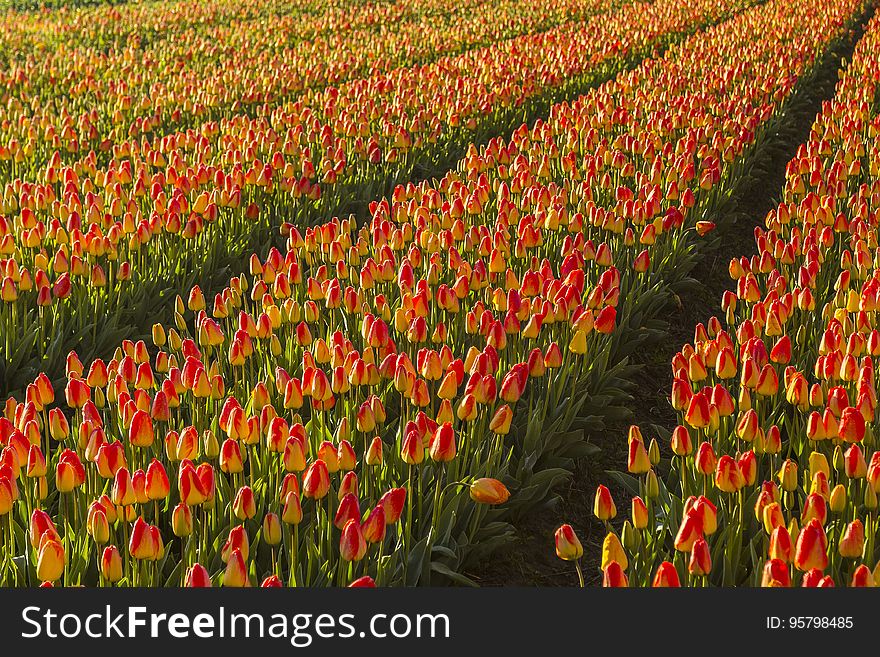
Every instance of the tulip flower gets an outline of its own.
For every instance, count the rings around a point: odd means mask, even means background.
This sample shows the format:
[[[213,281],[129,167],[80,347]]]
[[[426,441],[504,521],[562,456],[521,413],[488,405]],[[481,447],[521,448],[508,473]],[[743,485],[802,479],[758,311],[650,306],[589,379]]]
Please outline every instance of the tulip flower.
[[[599,485],[595,497],[593,510],[594,514],[599,520],[606,521],[614,518],[618,514],[610,492],[607,487],[603,485]]]
[[[330,482],[329,473],[325,462],[319,458],[310,464],[303,477],[303,493],[307,498],[320,499],[326,496],[330,488]]]
[[[109,545],[103,550],[100,568],[102,577],[111,583],[118,583],[123,577],[123,566],[122,557],[118,549],[115,545]]]
[[[796,542],[794,564],[800,571],[809,571],[815,569],[822,571],[828,566],[827,541],[824,530],[818,520],[813,519],[801,529]]]
[[[570,525],[564,524],[557,529],[555,534],[556,550],[557,556],[561,559],[569,561],[575,561],[579,559],[583,556],[583,548],[576,534]]]
[[[41,542],[37,558],[36,576],[42,582],[54,582],[61,578],[64,571],[67,556],[61,542],[53,538]]]
[[[625,573],[625,569],[618,561],[611,561],[603,569],[603,587],[609,588],[628,587],[628,580]]]
[[[678,573],[673,564],[667,561],[663,561],[659,566],[653,580],[652,586],[656,588],[676,588],[680,587],[680,581]]]
[[[355,519],[350,519],[343,528],[339,546],[340,554],[341,558],[346,561],[360,561],[366,553],[367,548],[367,544],[361,529],[359,521]]]
[[[498,480],[490,478],[479,478],[472,482],[469,489],[471,498],[479,504],[497,505],[505,503],[510,498],[510,493],[506,487]]]
[[[691,574],[697,576],[704,576],[710,573],[712,566],[711,557],[707,541],[699,537],[692,546],[688,569]]]
[[[235,547],[228,556],[226,568],[223,577],[223,586],[228,587],[239,588],[249,586],[249,581],[247,571],[247,567],[244,557],[239,549]]]

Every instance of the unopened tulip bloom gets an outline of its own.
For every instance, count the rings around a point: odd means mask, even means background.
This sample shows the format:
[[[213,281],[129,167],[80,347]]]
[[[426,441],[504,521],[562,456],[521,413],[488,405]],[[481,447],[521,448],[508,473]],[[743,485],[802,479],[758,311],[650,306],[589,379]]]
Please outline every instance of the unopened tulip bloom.
[[[643,441],[639,438],[635,438],[629,442],[628,463],[628,472],[635,474],[642,474],[651,470],[651,465],[649,457]]]
[[[270,512],[264,516],[262,527],[263,532],[262,535],[263,539],[268,545],[273,546],[278,545],[282,539],[282,529],[280,520],[277,514]]]
[[[853,572],[850,587],[862,587],[869,588],[875,586],[875,581],[872,571],[864,564],[860,564]]]
[[[256,502],[253,491],[249,486],[243,486],[238,491],[233,502],[233,510],[236,516],[240,520],[247,520],[253,518],[256,513]]]
[[[508,404],[505,404],[498,408],[489,425],[490,430],[499,435],[506,435],[509,433],[513,417],[513,412]]]
[[[564,524],[557,529],[555,535],[556,553],[559,558],[564,560],[571,561],[580,559],[583,555],[583,548],[581,543],[570,524]]]
[[[390,525],[396,523],[399,519],[403,511],[407,494],[407,489],[402,488],[394,488],[385,493],[379,500],[379,505],[382,506],[385,514],[386,525]]]
[[[866,477],[867,473],[867,464],[865,460],[864,454],[861,448],[858,444],[852,444],[846,451],[844,455],[844,465],[845,473],[849,478],[858,479]]]
[[[66,555],[63,547],[60,541],[54,538],[42,541],[38,552],[36,572],[37,578],[42,582],[55,582],[63,575],[66,559]]]
[[[310,464],[303,477],[303,494],[308,498],[317,499],[321,499],[326,496],[330,488],[330,483],[329,472],[326,463],[321,459],[317,459],[311,464]]]
[[[240,553],[244,560],[248,559],[250,553],[249,551],[250,547],[248,535],[243,525],[238,525],[230,530],[228,537],[221,550],[221,558],[227,564],[231,553],[236,550]]]
[[[847,558],[861,558],[865,542],[865,535],[864,526],[860,519],[856,519],[848,524],[842,538],[839,543],[838,549],[841,556]]]
[[[714,474],[716,467],[716,457],[713,449],[710,443],[706,442],[702,442],[699,446],[695,458],[695,464],[699,473],[705,476],[710,476]]]
[[[668,561],[662,561],[658,568],[652,583],[652,586],[656,588],[680,588],[680,580],[678,572],[673,564]]]
[[[343,528],[339,546],[341,558],[346,561],[360,561],[366,553],[367,545],[358,520],[354,519],[350,519]]]
[[[859,410],[853,407],[848,407],[842,410],[838,427],[838,436],[847,443],[856,443],[860,442],[864,439],[866,431],[866,424],[864,418]]]
[[[212,586],[210,576],[205,567],[198,563],[197,563],[188,569],[185,579],[185,586],[188,588],[207,588]]]
[[[222,472],[230,474],[236,474],[242,472],[244,468],[243,460],[238,441],[232,439],[228,439],[223,442],[221,447],[219,464]]]
[[[711,556],[708,544],[703,538],[698,538],[692,546],[688,569],[690,573],[697,576],[704,576],[710,573],[712,565]]]
[[[369,543],[377,543],[382,541],[385,537],[387,527],[384,508],[378,504],[369,514],[363,524],[362,529],[365,540]]]
[[[246,563],[244,557],[239,549],[235,547],[229,555],[226,570],[223,577],[223,586],[239,588],[248,586],[249,582]]]
[[[133,526],[129,542],[129,552],[134,559],[145,560],[154,560],[157,558],[160,548],[156,540],[155,532],[151,531],[153,529],[142,517],[138,517]]]
[[[379,436],[375,436],[370,443],[364,459],[366,465],[371,466],[381,465],[383,461],[383,444],[381,439]]]
[[[773,531],[770,538],[770,542],[768,550],[768,556],[772,559],[780,560],[786,563],[790,563],[792,559],[794,550],[791,537],[786,527],[782,526],[778,526]]]
[[[334,524],[338,529],[342,530],[349,520],[353,519],[360,520],[361,515],[357,496],[353,493],[348,493],[341,500],[334,519]]]
[[[87,525],[87,531],[93,538],[97,545],[102,545],[109,542],[110,528],[104,507],[98,504],[97,506],[93,505],[89,510]]]
[[[779,559],[769,559],[764,565],[762,573],[762,587],[789,587],[791,584],[789,568],[786,562]]]
[[[455,458],[456,454],[456,444],[455,435],[451,423],[447,422],[439,426],[434,433],[430,443],[430,447],[429,452],[432,460],[436,462],[448,462]]]
[[[628,587],[628,579],[625,573],[625,568],[619,562],[613,561],[607,564],[603,569],[603,587],[612,588],[623,588]]]
[[[608,488],[603,485],[599,485],[594,500],[594,505],[593,510],[594,514],[599,520],[606,521],[614,518],[617,514],[617,510],[610,492]]]
[[[690,552],[694,543],[697,539],[702,537],[702,525],[701,516],[693,510],[685,514],[674,541],[674,546],[677,551],[684,552]]]
[[[673,453],[679,456],[686,456],[693,452],[693,444],[688,429],[680,424],[673,430],[671,438],[671,445]]]
[[[640,497],[636,496],[632,498],[631,505],[631,513],[633,526],[637,529],[645,529],[648,525],[649,521],[648,510],[643,500]]]
[[[762,520],[766,533],[771,534],[779,526],[785,527],[785,519],[780,505],[776,502],[771,502],[764,507],[762,515]]]
[[[281,520],[287,524],[297,525],[301,523],[303,518],[303,513],[300,499],[297,491],[288,492],[283,501],[283,506],[281,516]]]
[[[717,530],[717,508],[709,499],[704,496],[699,496],[693,504],[693,511],[700,517],[700,526],[703,534],[708,535],[712,535]]]
[[[471,483],[469,490],[471,498],[476,502],[482,504],[497,505],[505,503],[509,498],[510,494],[508,490],[501,482],[496,479],[490,478],[479,478]]]
[[[733,493],[740,489],[744,483],[742,475],[736,462],[731,456],[724,454],[717,460],[715,475],[715,483],[717,488],[722,491],[728,493]]]
[[[193,519],[191,510],[187,505],[181,502],[174,509],[172,513],[172,530],[175,536],[182,537],[187,537],[193,532]]]
[[[797,472],[797,465],[792,459],[787,459],[783,464],[779,471],[779,478],[781,487],[786,491],[791,492],[797,488],[798,479]]]
[[[817,569],[821,571],[828,566],[827,543],[826,536],[821,524],[817,520],[813,519],[801,529],[796,544],[794,561],[797,568],[802,571]]]
[[[610,531],[606,536],[603,542],[602,553],[602,566],[603,570],[612,562],[618,562],[624,570],[628,567],[628,559],[617,535]]]
[[[161,500],[167,498],[170,493],[170,485],[166,471],[161,462],[154,458],[149,465],[146,474],[145,492],[150,500]]]
[[[115,545],[109,545],[103,551],[101,559],[101,574],[103,578],[112,583],[115,583],[121,580],[123,576],[123,564],[121,555],[118,549]]]

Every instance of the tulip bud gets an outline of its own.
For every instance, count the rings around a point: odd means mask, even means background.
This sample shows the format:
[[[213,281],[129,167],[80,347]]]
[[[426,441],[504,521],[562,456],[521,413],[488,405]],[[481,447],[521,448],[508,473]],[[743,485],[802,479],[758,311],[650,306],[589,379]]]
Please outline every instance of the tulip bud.
[[[508,490],[501,482],[496,479],[488,478],[479,478],[472,482],[469,490],[471,498],[476,502],[480,504],[498,505],[506,502],[509,498],[510,494]]]
[[[320,499],[326,496],[330,488],[330,483],[329,472],[326,463],[320,458],[314,461],[308,468],[305,473],[303,479],[303,493],[307,498]]]
[[[360,561],[366,553],[367,549],[367,544],[362,532],[359,522],[355,519],[349,519],[343,528],[339,546],[340,552],[340,557],[345,561]]]
[[[762,587],[789,587],[791,583],[788,564],[778,559],[771,559],[764,563],[762,574]]]
[[[793,547],[791,537],[787,529],[783,524],[775,528],[771,535],[768,551],[768,556],[772,559],[780,560],[786,563],[790,562],[793,556]]]
[[[861,558],[863,549],[865,544],[865,535],[864,526],[860,520],[856,519],[848,524],[842,538],[839,543],[838,550],[841,556],[845,558]]]
[[[703,538],[699,538],[695,542],[692,548],[688,569],[691,574],[698,576],[704,576],[710,573],[712,565],[711,556],[708,544]]]
[[[254,517],[256,513],[256,501],[252,489],[248,486],[242,486],[238,491],[233,502],[233,510],[237,518],[242,521],[250,519]]]
[[[648,453],[650,463],[654,466],[658,465],[660,461],[660,451],[658,442],[653,437],[649,444]]]
[[[223,577],[223,586],[239,588],[249,586],[249,582],[245,560],[240,550],[237,548],[232,550],[228,558],[226,570]]]
[[[118,549],[115,545],[110,545],[103,550],[100,567],[102,577],[111,583],[115,583],[121,580],[123,576],[123,564],[121,555]]]
[[[676,588],[680,587],[680,581],[678,573],[673,564],[668,561],[663,561],[658,568],[652,583],[652,586],[656,588]]]
[[[274,513],[270,512],[264,516],[262,528],[263,528],[263,539],[268,545],[273,546],[280,544],[282,537],[282,530],[280,520],[278,516]]]
[[[627,551],[634,553],[638,552],[641,541],[640,535],[635,530],[629,519],[625,520],[622,528],[621,537],[622,543]]]
[[[787,459],[780,468],[779,475],[780,484],[783,489],[788,492],[792,492],[796,490],[798,481],[797,470],[797,464],[790,459]]]
[[[595,497],[593,510],[595,517],[602,521],[606,521],[614,518],[617,514],[617,510],[610,492],[608,488],[603,485],[599,485]]]
[[[602,567],[603,571],[611,562],[617,562],[624,571],[628,566],[628,559],[618,536],[610,531],[606,536],[603,542],[602,553]]]
[[[97,545],[103,545],[109,541],[110,532],[109,523],[105,512],[103,506],[99,505],[93,505],[89,510],[87,526],[87,530]]]
[[[865,564],[861,564],[854,570],[850,586],[853,587],[862,587],[871,588],[875,586],[876,576]]]
[[[651,463],[643,442],[640,438],[635,438],[629,441],[628,464],[628,471],[633,474],[641,474],[646,473],[651,470]]]
[[[649,499],[654,499],[658,497],[660,493],[659,490],[659,480],[654,470],[649,470],[646,475],[645,482],[645,496]]]
[[[206,568],[197,562],[192,567],[188,569],[185,579],[185,586],[188,588],[207,588],[212,586],[210,576]]]
[[[448,462],[455,458],[456,454],[456,444],[455,435],[451,423],[445,423],[437,428],[431,440],[429,452],[432,460],[436,462]]]
[[[673,453],[679,456],[685,456],[693,452],[693,444],[687,428],[680,425],[673,430],[671,438],[671,445]]]
[[[41,542],[38,553],[36,573],[38,579],[42,582],[55,582],[62,576],[66,559],[66,555],[63,547],[60,541],[53,537],[49,537]]]
[[[583,547],[572,527],[567,523],[558,528],[555,534],[556,552],[558,557],[563,560],[572,561],[580,559],[583,555]]]
[[[802,528],[798,536],[795,551],[795,566],[802,571],[808,571],[814,569],[823,570],[828,566],[827,541],[824,530],[819,522],[814,519]]]
[[[379,436],[375,436],[370,443],[364,459],[367,466],[377,466],[382,464],[383,460],[383,444],[381,439]]]
[[[385,519],[387,526],[396,523],[399,519],[403,510],[406,498],[407,492],[405,488],[394,488],[384,494],[379,501],[379,505],[383,507],[385,514]]]
[[[295,490],[287,493],[284,499],[281,520],[287,524],[297,525],[301,523],[303,518],[303,513],[299,496]]]
[[[846,489],[842,484],[838,484],[831,492],[830,496],[829,505],[830,510],[834,513],[842,513],[845,511],[847,503],[847,494]]]
[[[362,530],[364,535],[365,540],[369,543],[377,543],[382,541],[385,537],[387,524],[386,524],[384,508],[378,504],[370,513],[367,517],[362,526]]]
[[[649,520],[647,507],[641,498],[637,496],[632,498],[631,505],[632,524],[638,530],[645,529],[648,525]]]
[[[603,587],[612,588],[624,588],[628,586],[628,580],[625,574],[625,569],[621,564],[616,561],[612,561],[607,566],[603,568]]]
[[[174,509],[172,513],[172,530],[175,536],[182,537],[187,537],[193,532],[193,520],[190,508],[185,503],[179,503]]]

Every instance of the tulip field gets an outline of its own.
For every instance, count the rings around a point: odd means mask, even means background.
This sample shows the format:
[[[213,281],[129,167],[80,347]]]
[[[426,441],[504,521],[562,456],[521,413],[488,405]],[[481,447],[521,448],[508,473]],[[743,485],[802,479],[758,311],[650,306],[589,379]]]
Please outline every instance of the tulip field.
[[[871,0],[497,0],[108,2],[24,1],[0,6],[0,401],[0,585],[14,587],[479,586],[482,563],[519,547],[519,532],[580,468],[625,444],[629,457],[588,483],[594,518],[569,518],[555,533],[555,551],[574,582],[626,586],[871,586],[879,575],[875,357],[880,356],[878,240],[880,209],[880,23]],[[840,78],[787,167],[776,205],[727,269],[731,279],[717,315],[691,327],[695,339],[674,354],[667,388],[677,423],[667,428],[631,425],[633,377],[664,336],[677,290],[712,248],[714,230],[734,226],[734,200],[832,60]],[[581,543],[587,520],[603,527],[599,541]]]

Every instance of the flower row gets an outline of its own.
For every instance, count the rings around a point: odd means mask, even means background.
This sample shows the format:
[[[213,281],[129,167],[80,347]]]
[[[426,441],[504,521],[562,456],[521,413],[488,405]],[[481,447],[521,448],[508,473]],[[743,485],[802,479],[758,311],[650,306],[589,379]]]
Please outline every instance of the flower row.
[[[824,104],[808,138],[788,164],[782,202],[767,215],[764,228],[755,229],[755,255],[731,260],[729,270],[736,287],[722,296],[724,318],[697,325],[693,342],[673,356],[671,402],[680,420],[669,438],[672,457],[668,467],[655,440],[648,445],[635,427],[629,435],[628,474],[617,477],[635,496],[621,534],[609,529],[601,555],[605,585],[873,586],[878,575],[877,494],[880,489],[880,453],[876,445],[877,399],[874,361],[880,352],[880,335],[875,324],[877,305],[877,209],[880,198],[880,113],[876,98],[880,66],[880,18],[872,19],[858,43],[851,62],[843,69],[833,100]],[[568,525],[557,533],[557,552],[565,559],[578,559],[582,548]],[[600,486],[595,507],[597,518],[608,523],[617,513],[608,489]]]

